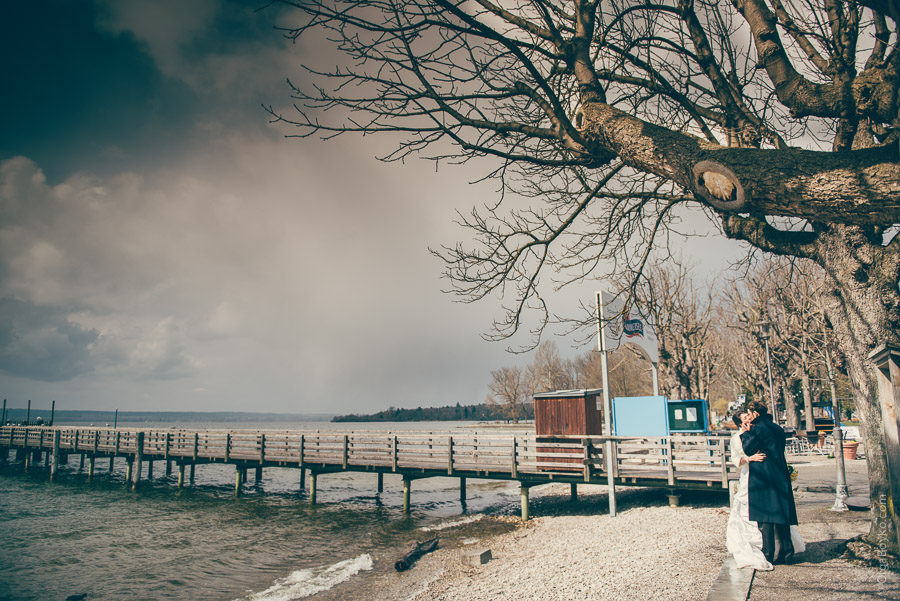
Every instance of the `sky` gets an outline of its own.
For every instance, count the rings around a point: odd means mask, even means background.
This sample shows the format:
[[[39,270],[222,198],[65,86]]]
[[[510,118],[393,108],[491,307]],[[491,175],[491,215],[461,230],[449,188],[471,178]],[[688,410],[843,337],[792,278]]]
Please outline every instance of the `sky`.
[[[341,413],[484,402],[491,369],[528,362],[531,356],[507,354],[508,342],[492,343],[481,339],[501,310],[497,299],[462,305],[443,292],[442,265],[427,249],[465,239],[466,232],[454,224],[455,213],[497,199],[494,183],[471,184],[485,172],[474,163],[457,168],[417,160],[388,164],[375,159],[391,148],[390,140],[342,137],[331,141],[290,138],[291,129],[272,123],[261,105],[290,106],[287,78],[300,79],[303,63],[322,59],[320,46],[287,40],[274,28],[296,18],[288,9],[228,0],[93,0],[36,0],[0,4],[0,46],[5,93],[0,94],[0,395],[11,407],[48,406],[52,398],[60,409]],[[686,257],[717,257],[716,267],[741,254],[738,245],[713,237],[686,242]],[[592,298],[597,283],[587,283],[555,297],[554,307],[563,313]],[[586,351],[559,337],[556,342],[565,356]],[[697,215],[697,231],[709,229]]]

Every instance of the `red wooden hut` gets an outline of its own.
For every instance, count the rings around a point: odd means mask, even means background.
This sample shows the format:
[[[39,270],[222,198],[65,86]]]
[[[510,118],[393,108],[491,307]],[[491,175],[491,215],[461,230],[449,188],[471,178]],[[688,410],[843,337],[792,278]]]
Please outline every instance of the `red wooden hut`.
[[[540,446],[540,443],[557,443],[572,442],[561,436],[594,435],[603,435],[603,404],[602,389],[580,389],[539,393],[534,395],[535,430],[538,453],[551,453],[558,454],[565,453],[564,449]],[[582,451],[575,451],[572,458],[556,456],[542,458],[540,462],[578,464],[569,469],[576,470],[582,469]]]

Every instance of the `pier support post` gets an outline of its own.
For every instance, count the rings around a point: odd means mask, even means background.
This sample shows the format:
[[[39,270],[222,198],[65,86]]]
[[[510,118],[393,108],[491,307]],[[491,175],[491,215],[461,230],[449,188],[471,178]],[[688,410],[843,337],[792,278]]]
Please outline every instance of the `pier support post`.
[[[24,469],[27,471],[30,465],[31,459],[31,452],[27,449],[25,449],[24,456]]]
[[[671,507],[678,507],[680,504],[680,496],[677,491],[678,490],[673,489],[669,489],[669,493],[668,498],[670,508]]]
[[[529,520],[530,516],[529,511],[529,493],[530,485],[520,481],[520,491],[521,513],[522,520],[525,521]]]
[[[178,464],[178,489],[182,489],[184,485],[185,468],[185,464]]]
[[[147,463],[148,470],[147,471],[147,479],[152,481],[153,477],[153,467],[154,463],[153,460],[148,460]]]
[[[138,432],[137,434],[135,460],[134,458],[133,481],[133,490],[137,490],[140,486],[143,457],[144,438],[145,434],[144,432]]]
[[[88,473],[88,481],[92,480],[94,472],[95,464],[95,456],[91,455],[88,462],[89,466]]]
[[[61,434],[59,430],[53,432],[53,438],[52,461],[50,465],[50,477],[51,481],[54,479],[57,473],[59,464],[59,458],[60,438]]]
[[[192,463],[190,467],[190,476],[189,476],[191,485],[192,484],[194,484],[195,476],[195,465],[197,464]]]
[[[306,472],[305,468],[300,468],[300,477],[299,486],[301,493],[305,488],[305,480]]]
[[[112,474],[114,470],[114,467],[115,455],[111,455],[109,459],[109,473]]]
[[[236,466],[235,471],[235,489],[234,493],[235,497],[240,496],[241,492],[241,486],[243,479],[242,469],[238,466]]]
[[[313,471],[310,471],[309,479],[310,483],[310,505],[316,505],[317,480],[317,473]]]
[[[166,460],[166,475],[167,477],[171,475],[172,471],[172,460]]]
[[[462,505],[466,505],[466,478],[461,476],[459,485],[460,501]]]
[[[262,467],[259,467],[255,468],[255,483],[258,484],[261,482],[263,473],[263,469]]]
[[[379,472],[377,475],[377,493],[380,493],[379,494],[383,492],[383,473]]]
[[[403,477],[403,512],[408,515],[410,512],[411,482],[411,478]]]
[[[80,459],[79,468],[79,472],[83,471],[85,463],[86,453],[82,453]]]
[[[570,483],[570,498],[571,502],[573,502],[577,501],[577,484],[573,482],[574,483]]]
[[[125,479],[126,483],[131,482],[133,475],[133,459],[130,457],[126,457],[126,470]]]

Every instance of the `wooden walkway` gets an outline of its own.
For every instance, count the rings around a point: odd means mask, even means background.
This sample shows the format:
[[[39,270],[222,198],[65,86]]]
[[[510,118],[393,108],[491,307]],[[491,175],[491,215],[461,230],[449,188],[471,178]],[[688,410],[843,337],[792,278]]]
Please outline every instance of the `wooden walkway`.
[[[108,458],[110,472],[117,457],[126,460],[126,481],[139,488],[145,462],[152,478],[153,461],[164,461],[167,475],[177,465],[179,489],[185,485],[185,469],[189,466],[192,480],[196,464],[222,463],[235,465],[235,495],[240,494],[248,469],[256,469],[256,479],[262,478],[262,468],[282,467],[300,469],[300,487],[305,489],[305,472],[310,474],[309,500],[315,504],[318,475],[346,471],[377,473],[379,493],[383,490],[383,473],[402,474],[404,487],[404,510],[409,512],[411,481],[431,477],[455,477],[460,479],[460,499],[464,503],[466,478],[513,480],[520,482],[523,519],[528,519],[528,492],[530,487],[553,482],[569,483],[574,498],[578,483],[607,484],[614,501],[615,485],[669,488],[672,496],[681,489],[728,490],[729,481],[738,478],[728,459],[728,438],[684,435],[657,438],[588,436],[554,437],[552,442],[530,435],[434,432],[422,433],[371,431],[342,432],[152,429],[119,429],[75,427],[0,426],[0,459],[7,459],[12,449],[28,468],[43,457],[52,479],[70,454],[81,454],[81,468],[88,461],[88,477],[93,477],[96,459]]]

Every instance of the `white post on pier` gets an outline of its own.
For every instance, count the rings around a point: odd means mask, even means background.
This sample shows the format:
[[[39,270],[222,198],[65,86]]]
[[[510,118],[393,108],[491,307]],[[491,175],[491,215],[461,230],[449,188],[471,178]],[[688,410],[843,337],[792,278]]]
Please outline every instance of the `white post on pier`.
[[[50,479],[53,480],[57,473],[59,464],[60,444],[60,440],[61,434],[59,430],[55,430],[53,434],[53,442],[52,459],[50,475]]]
[[[137,490],[140,486],[141,474],[143,458],[144,437],[145,433],[142,431],[137,433],[136,438],[136,449],[134,458],[133,479],[133,484],[132,489]]]
[[[659,358],[658,341],[654,327],[650,320],[633,306],[626,306],[622,298],[615,298],[599,290],[596,294],[597,312],[598,344],[601,355],[601,365],[603,381],[604,421],[604,433],[608,436],[612,436],[612,411],[609,393],[608,352],[626,343],[635,345],[646,353],[652,364],[654,395],[658,395],[658,362]],[[608,438],[604,451],[604,455],[609,491],[610,515],[616,516],[614,479],[617,470],[613,441]]]
[[[598,340],[599,349],[601,354],[601,365],[603,394],[604,432],[607,437],[612,436],[611,402],[609,392],[609,381],[607,355],[607,345],[605,340],[604,313],[603,292],[597,292]],[[604,449],[604,461],[607,473],[609,512],[611,517],[616,517],[615,482],[611,462],[613,454],[613,440],[607,438]]]

